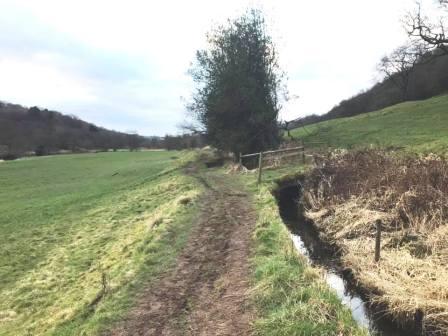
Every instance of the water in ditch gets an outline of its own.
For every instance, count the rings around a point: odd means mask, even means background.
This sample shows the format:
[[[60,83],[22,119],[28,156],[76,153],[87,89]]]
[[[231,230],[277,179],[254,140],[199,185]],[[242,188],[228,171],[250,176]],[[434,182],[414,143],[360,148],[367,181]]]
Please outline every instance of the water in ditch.
[[[337,254],[334,249],[320,241],[318,234],[311,222],[308,222],[299,215],[299,200],[301,188],[299,183],[293,183],[283,187],[277,191],[276,195],[281,217],[291,232],[291,237],[295,247],[300,253],[304,255],[311,264],[316,264],[325,268],[325,281],[336,292],[342,303],[350,309],[354,318],[359,325],[367,328],[372,335],[389,336],[419,335],[420,333],[415,330],[404,330],[399,328],[388,319],[380,312],[369,306],[360,293],[362,292],[349,281],[348,277],[344,277]]]

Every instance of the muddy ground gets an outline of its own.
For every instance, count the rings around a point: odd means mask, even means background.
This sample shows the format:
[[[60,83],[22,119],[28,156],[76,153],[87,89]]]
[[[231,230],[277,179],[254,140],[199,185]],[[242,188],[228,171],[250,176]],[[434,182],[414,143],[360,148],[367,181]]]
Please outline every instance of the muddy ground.
[[[233,181],[231,176],[225,176],[212,173],[201,174],[191,168],[189,173],[195,175],[204,185],[206,190],[200,201],[201,209],[194,229],[174,268],[167,271],[143,291],[126,319],[106,335],[250,335],[253,318],[253,309],[249,303],[250,273],[249,264],[251,235],[256,219],[255,213],[251,206],[248,195]]]

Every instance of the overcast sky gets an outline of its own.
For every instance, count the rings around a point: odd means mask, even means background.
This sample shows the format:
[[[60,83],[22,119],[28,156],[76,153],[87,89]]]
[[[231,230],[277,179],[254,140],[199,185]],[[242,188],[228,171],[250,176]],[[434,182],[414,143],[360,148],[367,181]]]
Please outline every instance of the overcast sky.
[[[375,65],[382,56],[406,40],[401,20],[406,13],[415,7],[414,0],[323,0],[319,1],[301,0],[245,1],[241,0],[163,1],[29,0],[0,0],[0,100],[31,106],[35,105],[74,115],[104,127],[122,131],[135,130],[144,135],[161,135],[178,132],[177,127],[185,118],[184,98],[190,97],[193,86],[187,72],[196,50],[204,47],[205,35],[213,26],[241,13],[252,5],[264,10],[280,54],[281,65],[289,77],[288,86],[291,94],[300,96],[287,104],[281,114],[282,119],[290,119],[314,113],[325,113],[340,101],[372,85],[375,77]]]

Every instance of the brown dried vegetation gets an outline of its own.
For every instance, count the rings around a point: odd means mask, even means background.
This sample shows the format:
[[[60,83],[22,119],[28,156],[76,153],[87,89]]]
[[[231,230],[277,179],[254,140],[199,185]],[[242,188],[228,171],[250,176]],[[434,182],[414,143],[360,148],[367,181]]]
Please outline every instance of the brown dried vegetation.
[[[416,314],[423,314],[423,331],[444,334],[448,334],[448,224],[448,162],[444,159],[434,155],[423,157],[405,157],[401,155],[374,150],[364,150],[352,152],[343,151],[333,152],[316,160],[316,166],[309,175],[305,183],[303,196],[307,216],[313,220],[325,239],[335,243],[341,248],[343,265],[352,269],[356,279],[371,293],[373,301],[386,306],[388,313],[398,320],[404,322],[411,322]],[[381,219],[383,228],[381,259],[379,263],[374,263],[375,220]]]

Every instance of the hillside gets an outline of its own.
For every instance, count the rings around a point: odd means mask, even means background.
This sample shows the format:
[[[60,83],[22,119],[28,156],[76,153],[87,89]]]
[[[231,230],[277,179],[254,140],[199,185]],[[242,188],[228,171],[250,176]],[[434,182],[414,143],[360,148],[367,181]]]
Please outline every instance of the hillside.
[[[409,81],[406,94],[405,96],[396,83],[396,78],[401,75],[396,74],[389,78],[379,82],[372,87],[342,101],[334,107],[328,112],[322,115],[310,115],[290,123],[290,129],[316,123],[317,122],[339,118],[348,117],[379,110],[403,102],[427,99],[439,95],[448,93],[448,55],[441,55],[429,61],[424,61],[420,64],[416,65],[409,75]]]
[[[20,105],[0,102],[0,158],[14,158],[30,152],[39,155],[43,155],[63,150],[75,152],[96,149],[112,149],[130,147],[136,147],[145,139],[136,135],[112,131],[81,120],[74,116],[65,115],[61,113],[35,107],[27,108]]]
[[[415,101],[402,103],[377,111],[346,118],[341,118],[320,122],[290,131],[293,137],[302,139],[306,142],[323,142],[333,147],[341,147],[348,148],[358,146],[400,147],[419,152],[429,152],[446,153],[448,149],[448,94],[421,101]]]

